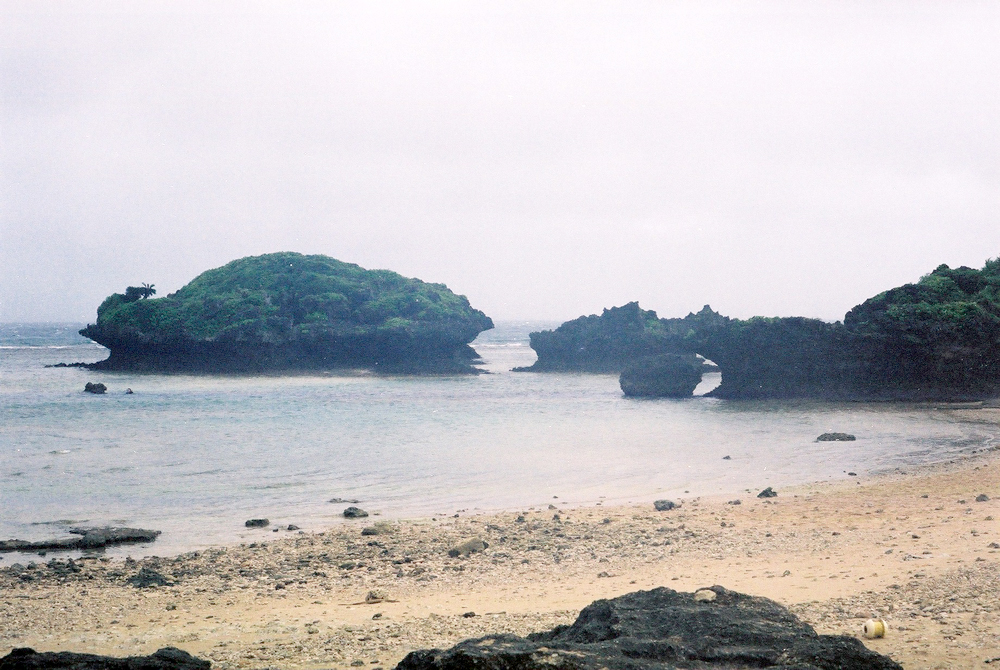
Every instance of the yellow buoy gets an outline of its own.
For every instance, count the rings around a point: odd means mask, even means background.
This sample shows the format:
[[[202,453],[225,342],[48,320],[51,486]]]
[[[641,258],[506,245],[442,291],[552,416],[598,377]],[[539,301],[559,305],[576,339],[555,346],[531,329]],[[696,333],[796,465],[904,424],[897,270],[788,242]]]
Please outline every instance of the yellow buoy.
[[[863,626],[863,633],[865,638],[870,639],[882,638],[885,637],[887,630],[886,622],[882,619],[868,619]]]

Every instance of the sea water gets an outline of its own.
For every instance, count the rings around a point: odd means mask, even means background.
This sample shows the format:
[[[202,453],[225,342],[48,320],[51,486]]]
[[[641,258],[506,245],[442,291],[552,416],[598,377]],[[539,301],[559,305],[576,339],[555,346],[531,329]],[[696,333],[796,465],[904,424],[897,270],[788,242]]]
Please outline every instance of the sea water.
[[[750,497],[766,486],[781,487],[946,460],[993,445],[997,428],[991,412],[960,411],[932,405],[769,401],[723,401],[710,398],[638,400],[623,397],[615,374],[515,373],[510,369],[534,361],[527,334],[555,323],[501,323],[474,342],[488,374],[453,376],[381,376],[337,373],[245,376],[113,373],[45,366],[57,363],[101,360],[108,351],[75,334],[80,324],[8,324],[0,326],[0,538],[38,539],[65,537],[72,526],[124,525],[164,531],[155,544],[109,549],[109,555],[166,555],[211,545],[272,537],[271,532],[244,528],[247,518],[269,518],[273,527],[319,530],[341,522],[346,499],[383,518],[440,516],[488,511],[687,499],[704,494]],[[817,435],[830,430],[857,434],[856,442],[815,442]],[[105,383],[106,395],[83,393],[87,381]],[[706,376],[699,393],[718,383],[719,374]]]

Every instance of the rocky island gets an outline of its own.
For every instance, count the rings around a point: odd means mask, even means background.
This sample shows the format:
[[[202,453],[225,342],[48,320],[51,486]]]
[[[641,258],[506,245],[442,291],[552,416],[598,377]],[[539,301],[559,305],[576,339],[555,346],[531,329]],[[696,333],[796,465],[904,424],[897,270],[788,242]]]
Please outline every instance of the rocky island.
[[[942,265],[916,282],[882,292],[850,310],[841,323],[800,317],[730,319],[706,307],[683,318],[663,319],[633,303],[568,322],[554,330],[530,334],[538,359],[529,371],[624,372],[622,387],[627,395],[690,396],[690,365],[679,365],[677,356],[699,355],[719,365],[723,381],[710,395],[730,399],[815,398],[842,400],[973,400],[1000,395],[1000,259],[988,261],[981,270]]]
[[[110,357],[91,366],[99,370],[237,372],[355,368],[389,372],[473,373],[477,355],[469,344],[480,332],[494,327],[490,318],[442,284],[427,283],[386,270],[369,270],[325,256],[283,252],[239,259],[203,273],[175,293],[152,300],[150,285],[109,296],[98,308],[97,321],[79,332],[111,350]]]

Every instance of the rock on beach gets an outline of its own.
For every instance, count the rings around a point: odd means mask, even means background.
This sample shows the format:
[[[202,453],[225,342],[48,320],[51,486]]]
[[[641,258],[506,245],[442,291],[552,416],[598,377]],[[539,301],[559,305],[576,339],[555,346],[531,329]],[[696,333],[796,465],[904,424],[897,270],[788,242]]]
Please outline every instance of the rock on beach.
[[[453,558],[467,556],[473,553],[481,552],[488,548],[489,544],[479,538],[475,538],[462,543],[452,548],[448,551],[448,555]]]
[[[165,647],[148,656],[115,657],[67,652],[38,652],[29,648],[16,648],[8,655],[0,659],[0,670],[209,670],[211,665],[210,661],[197,658],[182,650],[172,647]]]

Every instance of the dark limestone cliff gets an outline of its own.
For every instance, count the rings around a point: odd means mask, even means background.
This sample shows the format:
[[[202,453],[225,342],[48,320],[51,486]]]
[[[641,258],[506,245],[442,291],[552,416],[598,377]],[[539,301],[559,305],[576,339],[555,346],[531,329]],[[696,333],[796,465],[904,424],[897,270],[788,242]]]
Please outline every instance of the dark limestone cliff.
[[[636,301],[622,306],[605,309],[601,315],[583,316],[563,324],[553,331],[534,332],[530,334],[530,345],[539,356],[532,366],[517,371],[580,371],[600,373],[618,373],[631,362],[642,357],[658,355],[670,346],[671,336],[655,312],[641,309]]]
[[[915,283],[895,288],[872,297],[848,312],[844,319],[844,326],[854,339],[855,352],[866,372],[860,383],[862,391],[872,395],[886,394],[895,397],[919,399],[974,399],[1000,394],[1000,258],[987,262],[981,270],[963,267],[953,269],[943,264]]]
[[[851,337],[840,324],[799,317],[771,318],[756,317],[746,320],[730,320],[724,327],[701,332],[694,345],[700,353],[715,362],[722,372],[722,383],[710,393],[714,397],[736,399],[797,398],[852,399],[861,393],[855,382],[862,372]]]
[[[492,320],[442,284],[432,284],[384,270],[368,270],[324,256],[277,253],[236,260],[222,267],[203,273],[178,291],[163,298],[149,299],[149,291],[135,290],[109,296],[98,309],[97,322],[81,330],[81,334],[111,349],[111,357],[91,367],[112,370],[233,372],[359,368],[392,372],[469,372],[477,354],[468,344],[481,332],[493,327]]]
[[[729,319],[718,314],[706,305],[699,313],[693,313],[682,319],[659,319],[655,311],[642,309],[636,301],[622,306],[603,310],[601,315],[583,316],[563,324],[554,330],[530,333],[530,344],[539,356],[534,364],[518,371],[546,372],[551,371],[576,371],[618,374],[627,366],[644,357],[653,357],[668,353],[683,353],[692,351],[697,334],[727,324]]]
[[[641,310],[636,303],[604,311],[602,316],[581,317],[553,331],[532,334],[531,343],[539,357],[532,371],[565,370],[616,372],[641,368],[640,360],[663,355],[699,354],[719,365],[723,383],[709,395],[729,399],[812,398],[844,400],[969,400],[1000,396],[1000,260],[991,260],[980,270],[942,266],[917,281],[877,295],[848,312],[842,324],[800,317],[729,319],[707,308],[681,319],[657,319],[654,312]],[[645,374],[647,388],[657,385]],[[661,395],[676,397],[671,389]]]

